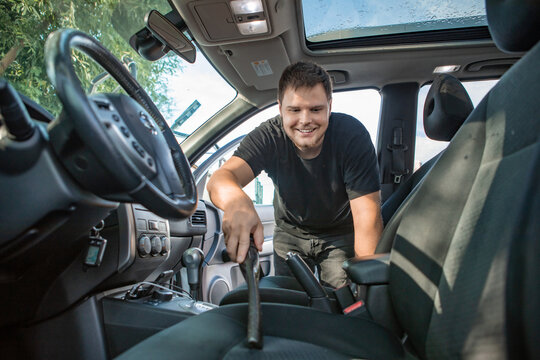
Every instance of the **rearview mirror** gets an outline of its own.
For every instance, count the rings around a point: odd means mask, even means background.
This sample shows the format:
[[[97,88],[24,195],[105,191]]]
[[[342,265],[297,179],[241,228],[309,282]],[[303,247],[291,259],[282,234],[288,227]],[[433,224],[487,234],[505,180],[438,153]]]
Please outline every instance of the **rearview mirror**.
[[[156,10],[151,10],[145,17],[146,26],[157,39],[189,63],[194,63],[196,58],[196,51],[195,47],[187,37],[172,23],[164,16]]]

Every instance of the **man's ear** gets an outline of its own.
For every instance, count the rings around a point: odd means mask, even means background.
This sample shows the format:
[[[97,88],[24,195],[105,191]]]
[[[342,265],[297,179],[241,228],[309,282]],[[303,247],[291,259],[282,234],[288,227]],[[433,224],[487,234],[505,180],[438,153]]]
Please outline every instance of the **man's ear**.
[[[281,113],[282,105],[279,100],[278,98],[277,102],[278,106],[278,110],[281,115]]]
[[[332,99],[330,99],[329,102],[329,107],[328,105],[329,111],[329,115],[332,111]]]

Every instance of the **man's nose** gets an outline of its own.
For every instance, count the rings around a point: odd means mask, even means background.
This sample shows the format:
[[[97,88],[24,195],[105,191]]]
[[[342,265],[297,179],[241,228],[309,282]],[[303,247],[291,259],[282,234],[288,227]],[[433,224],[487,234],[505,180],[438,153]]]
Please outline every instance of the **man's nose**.
[[[309,111],[301,111],[300,114],[299,122],[302,124],[307,124],[311,122],[310,114]]]

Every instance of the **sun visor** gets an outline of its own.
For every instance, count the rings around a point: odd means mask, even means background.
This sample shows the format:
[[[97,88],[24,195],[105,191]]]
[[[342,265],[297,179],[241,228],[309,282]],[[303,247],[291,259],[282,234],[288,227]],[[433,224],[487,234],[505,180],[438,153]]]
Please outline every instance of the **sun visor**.
[[[241,44],[222,46],[221,48],[223,52],[227,57],[229,61],[243,81],[249,86],[253,86],[258,90],[263,90],[276,89],[282,72],[290,63],[288,56],[281,38],[278,37],[273,39],[245,44]]]

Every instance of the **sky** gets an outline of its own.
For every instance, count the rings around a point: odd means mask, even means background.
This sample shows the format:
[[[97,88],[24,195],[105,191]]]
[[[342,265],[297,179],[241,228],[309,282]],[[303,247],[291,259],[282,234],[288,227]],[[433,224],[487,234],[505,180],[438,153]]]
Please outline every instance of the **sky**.
[[[197,58],[194,64],[184,63],[183,70],[168,78],[168,90],[167,98],[173,99],[172,110],[166,117],[170,125],[177,117],[196,100],[200,102],[201,106],[195,112],[183,125],[176,130],[189,134],[196,130],[198,127],[216,113],[228,103],[233,100],[236,95],[236,91],[220,76],[199,51],[197,51]]]
[[[426,22],[472,16],[476,17],[485,15],[484,0],[303,0],[304,19],[307,37],[337,30],[414,23],[423,23],[427,26]],[[450,26],[454,27],[455,21],[438,23],[438,26]]]

